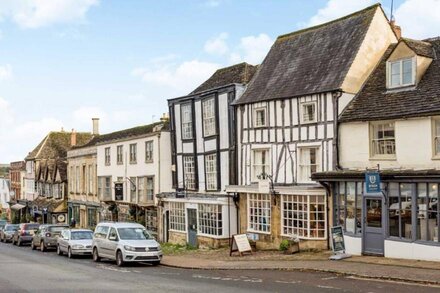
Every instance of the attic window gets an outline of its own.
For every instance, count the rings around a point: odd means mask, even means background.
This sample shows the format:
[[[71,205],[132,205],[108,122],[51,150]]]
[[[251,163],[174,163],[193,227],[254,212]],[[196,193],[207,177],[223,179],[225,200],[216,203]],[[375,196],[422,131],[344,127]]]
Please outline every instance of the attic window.
[[[415,58],[405,58],[407,59],[402,59],[394,61],[388,61],[388,88],[394,88],[412,85],[416,84],[415,83]]]
[[[255,127],[262,127],[266,126],[266,108],[258,108],[254,110],[255,112],[255,118],[254,123]]]

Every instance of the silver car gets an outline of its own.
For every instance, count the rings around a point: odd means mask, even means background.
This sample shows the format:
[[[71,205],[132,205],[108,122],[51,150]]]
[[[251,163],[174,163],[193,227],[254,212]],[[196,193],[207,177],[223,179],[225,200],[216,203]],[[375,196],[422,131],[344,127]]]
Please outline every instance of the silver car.
[[[6,224],[4,228],[2,230],[0,236],[0,240],[5,243],[11,241],[12,243],[13,236],[16,230],[17,231],[19,229],[19,225],[17,224]]]
[[[61,236],[57,240],[57,254],[62,256],[65,252],[69,258],[73,258],[76,255],[92,255],[92,251],[93,231],[85,229],[66,229],[61,232]]]

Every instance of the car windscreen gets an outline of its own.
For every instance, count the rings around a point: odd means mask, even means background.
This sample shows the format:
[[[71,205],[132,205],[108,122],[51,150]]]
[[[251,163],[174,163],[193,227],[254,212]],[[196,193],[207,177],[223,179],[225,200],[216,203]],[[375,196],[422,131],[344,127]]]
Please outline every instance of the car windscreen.
[[[27,224],[26,226],[25,224],[24,230],[36,230],[40,227],[39,226],[38,224]]]
[[[93,237],[93,233],[88,231],[77,231],[75,232],[71,232],[71,239],[74,240],[79,240],[92,239]]]
[[[50,232],[59,233],[63,230],[67,229],[69,227],[63,226],[51,226],[53,227],[49,227],[48,229]]]
[[[147,229],[139,228],[117,228],[121,240],[144,240],[151,239],[151,237],[146,230]]]

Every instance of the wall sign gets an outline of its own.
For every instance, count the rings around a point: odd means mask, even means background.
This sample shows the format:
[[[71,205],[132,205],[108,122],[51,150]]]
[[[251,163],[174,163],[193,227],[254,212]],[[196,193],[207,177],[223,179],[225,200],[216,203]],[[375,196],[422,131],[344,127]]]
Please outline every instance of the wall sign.
[[[123,183],[115,183],[115,200],[118,201],[123,201]]]
[[[365,179],[366,193],[381,193],[381,181],[379,172],[366,172],[365,175]]]
[[[345,244],[343,234],[343,230],[341,226],[334,226],[336,227],[331,227],[331,231],[332,245],[333,252],[344,252],[345,250]]]
[[[231,241],[232,239],[232,242],[230,246],[230,255],[231,257],[232,253],[238,251],[241,257],[243,253],[248,252],[252,254],[252,249],[246,234],[239,234],[237,235],[233,235]]]

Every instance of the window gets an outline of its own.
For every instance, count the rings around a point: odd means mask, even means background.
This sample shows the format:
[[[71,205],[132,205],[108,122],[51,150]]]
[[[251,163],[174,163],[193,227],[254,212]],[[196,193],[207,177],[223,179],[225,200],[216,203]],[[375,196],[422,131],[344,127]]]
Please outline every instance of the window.
[[[94,166],[90,165],[88,167],[88,193],[91,194],[95,193],[93,186],[93,177],[94,179],[93,167]]]
[[[266,108],[256,108],[254,112],[255,117],[254,126],[257,127],[262,127],[266,126]]]
[[[336,184],[336,195],[334,198],[334,210],[335,224],[343,227],[344,231],[349,233],[356,234],[360,234],[362,225],[361,218],[362,220],[362,202],[363,186],[363,182],[341,182]]]
[[[183,104],[181,107],[181,113],[182,133],[182,139],[192,139],[193,137],[192,113],[192,106],[189,102],[188,104]]]
[[[143,204],[147,203],[146,189],[145,186],[145,177],[138,177],[138,203],[143,203]]]
[[[146,191],[147,201],[153,201],[154,199],[154,177],[147,177],[146,180]]]
[[[415,58],[410,58],[394,61],[388,62],[388,87],[391,88],[413,85],[415,83],[414,78],[415,80],[415,65],[414,67]]]
[[[396,152],[395,147],[395,135],[394,122],[388,122],[386,123],[377,123],[371,124],[372,139],[371,144],[371,152],[372,156],[387,157],[395,157]]]
[[[154,235],[157,235],[158,231],[158,225],[157,210],[154,208],[147,208],[145,212],[145,226],[148,232],[149,232]]]
[[[217,182],[217,159],[216,154],[210,154],[205,156],[205,163],[206,183],[206,189],[209,190],[216,190],[218,189]]]
[[[223,235],[222,209],[222,205],[206,204],[198,204],[198,216],[199,224],[198,222],[199,233],[208,235],[221,236]]]
[[[300,169],[298,181],[301,182],[312,182],[311,177],[312,174],[317,172],[320,168],[319,167],[319,147],[309,147],[305,148],[300,148],[299,154],[300,156],[299,160],[300,162],[300,166],[299,164]]]
[[[123,145],[118,145],[117,148],[117,164],[123,164]]]
[[[288,236],[294,235],[300,238],[317,239],[322,239],[326,237],[326,213],[325,196],[291,195],[282,195],[282,234]]]
[[[84,194],[86,193],[86,186],[87,186],[86,184],[87,180],[86,175],[86,167],[84,164],[82,167],[81,178],[82,176],[81,181],[81,193]]]
[[[203,112],[203,123],[204,137],[214,135],[216,134],[215,111],[215,101],[214,97],[209,99],[205,100],[202,102]]]
[[[74,192],[75,180],[74,167],[72,166],[70,166],[70,182],[69,187],[70,185],[69,189],[70,187],[70,193],[73,193]],[[31,191],[29,188],[28,191]],[[29,183],[28,187],[30,185]]]
[[[258,180],[258,176],[265,175],[269,175],[270,171],[270,165],[269,150],[265,149],[263,150],[254,150],[253,153],[253,180],[256,181]]]
[[[405,239],[412,239],[412,195],[413,191],[412,188],[413,184],[403,183],[389,183],[389,190],[388,211],[389,235],[395,237]]]
[[[194,157],[192,156],[183,156],[183,161],[184,173],[183,171],[184,177],[184,185],[185,189],[194,190],[195,190],[196,186],[195,170],[195,166]]]
[[[433,122],[433,127],[434,149],[434,156],[439,156],[440,158],[440,119],[435,119]]]
[[[135,164],[137,161],[137,145],[135,142],[134,144],[130,144],[129,146],[130,154],[130,164]]]
[[[76,179],[75,183],[76,181],[75,192],[78,194],[80,191],[80,179],[81,181],[80,175],[80,171],[79,166],[76,166]]]
[[[92,228],[96,226],[97,224],[97,209],[93,208],[88,208],[87,213],[87,223],[89,228]]]
[[[438,184],[430,183],[418,183],[417,202],[417,240],[428,241],[433,241],[438,242],[438,228],[439,214],[438,201],[439,195],[438,188]]]
[[[301,109],[301,122],[304,123],[309,123],[316,122],[317,120],[317,112],[316,107],[317,103],[315,102],[310,102],[306,103],[303,103]]]
[[[271,210],[271,202],[269,194],[249,194],[248,199],[248,231],[265,232],[270,232]]]
[[[170,215],[169,213],[170,226],[170,230],[181,231],[186,231],[185,226],[185,204],[180,202],[171,202],[169,203],[169,207]]]
[[[145,162],[151,163],[152,161],[153,163],[153,141],[148,141],[146,142],[145,143]]]
[[[98,194],[101,198],[102,200],[107,201],[108,201],[112,199],[111,188],[111,177],[109,176],[105,177],[99,177],[98,180]]]
[[[105,165],[110,165],[111,163],[110,151],[110,147],[106,147],[105,150]]]
[[[136,203],[136,194],[137,190],[136,183],[136,177],[130,177],[130,179],[128,183],[130,188],[130,200],[132,203]]]

